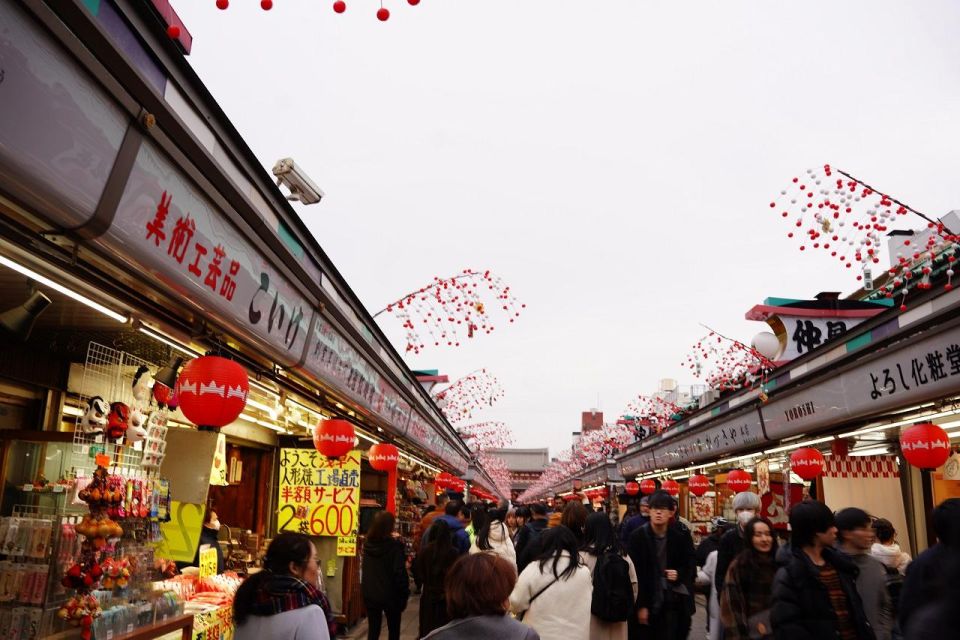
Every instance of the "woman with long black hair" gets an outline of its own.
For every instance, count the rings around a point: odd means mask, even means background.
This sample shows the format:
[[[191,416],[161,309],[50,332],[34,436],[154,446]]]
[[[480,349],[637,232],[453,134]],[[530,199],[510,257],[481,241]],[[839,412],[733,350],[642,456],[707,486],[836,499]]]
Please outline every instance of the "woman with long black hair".
[[[523,614],[523,622],[533,628],[542,638],[588,638],[590,626],[592,583],[590,571],[580,560],[577,539],[571,530],[561,525],[544,531],[540,537],[541,551],[538,557],[523,570],[510,596],[511,609],[516,614]]]
[[[510,563],[516,568],[516,553],[513,541],[510,536],[509,529],[504,522],[507,513],[505,509],[497,509],[491,513],[488,521],[478,530],[476,538],[469,551],[472,554],[485,552],[497,555]]]
[[[307,536],[296,533],[280,533],[273,540],[268,548],[262,571],[249,577],[239,588],[234,599],[233,612],[236,625],[235,640],[261,640],[265,638],[296,638],[300,640],[331,640],[334,628],[329,603],[319,587],[319,574],[316,549]]]
[[[584,527],[584,540],[581,550],[581,559],[593,575],[601,558],[606,562],[610,562],[610,556],[619,557],[626,562],[632,595],[631,604],[635,605],[638,593],[638,579],[632,560],[623,548],[620,539],[616,534],[609,518],[604,512],[589,514]],[[608,621],[592,614],[591,618],[589,640],[627,640],[628,631],[626,619],[622,621]],[[631,606],[629,615],[635,615],[635,606]],[[613,588],[624,585],[608,585]]]
[[[427,545],[416,558],[416,568],[422,580],[422,593],[419,610],[419,637],[423,638],[432,631],[448,623],[447,602],[445,596],[445,580],[450,568],[460,555],[458,551],[453,545],[452,531],[444,520],[435,520],[427,532]]]
[[[720,599],[720,615],[725,640],[749,640],[773,637],[773,632],[770,621],[770,614],[772,603],[772,587],[777,568],[775,560],[777,549],[776,537],[770,522],[763,518],[755,517],[748,522],[744,529],[744,548],[729,565]]]
[[[386,615],[389,640],[399,640],[400,634],[401,615],[406,606],[410,591],[408,574],[406,568],[405,547],[403,542],[393,536],[395,517],[390,512],[382,511],[376,514],[366,536],[363,549],[361,590],[368,615],[368,640],[379,640],[383,616]]]

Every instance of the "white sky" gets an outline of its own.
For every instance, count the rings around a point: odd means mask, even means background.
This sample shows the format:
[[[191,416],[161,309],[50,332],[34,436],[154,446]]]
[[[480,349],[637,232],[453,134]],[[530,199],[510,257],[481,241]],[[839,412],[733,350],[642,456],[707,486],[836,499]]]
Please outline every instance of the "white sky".
[[[438,368],[452,379],[483,366],[497,374],[507,394],[496,406],[475,415],[476,420],[503,420],[513,428],[518,446],[549,446],[555,455],[579,428],[580,412],[598,404],[613,419],[636,394],[653,392],[663,376],[694,382],[680,365],[706,324],[746,342],[766,325],[743,320],[744,312],[767,296],[810,297],[822,290],[853,291],[855,275],[824,255],[801,254],[769,202],[802,170],[830,162],[932,216],[959,207],[960,141],[960,1],[867,0],[836,2],[585,0],[424,0],[416,7],[390,0],[391,20],[380,24],[375,0],[349,0],[346,15],[332,13],[332,0],[275,0],[273,11],[263,13],[257,0],[234,0],[224,13],[210,0],[176,0],[174,6],[195,38],[191,62],[266,168],[291,155],[328,194],[320,205],[297,209],[371,313],[401,294],[464,268],[490,269],[505,278],[527,308],[519,320],[458,349],[431,349],[407,362],[412,368]],[[401,352],[405,343],[395,323],[383,326]]]

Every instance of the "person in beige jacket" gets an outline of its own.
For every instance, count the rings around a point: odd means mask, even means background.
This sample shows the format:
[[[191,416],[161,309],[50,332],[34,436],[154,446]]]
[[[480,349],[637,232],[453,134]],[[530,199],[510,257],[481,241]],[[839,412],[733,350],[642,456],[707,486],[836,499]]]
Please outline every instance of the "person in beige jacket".
[[[593,575],[599,556],[612,551],[620,554],[626,561],[629,567],[629,574],[631,582],[634,602],[638,594],[638,580],[634,565],[630,557],[623,549],[619,539],[615,533],[609,518],[605,513],[593,513],[587,517],[584,529],[584,542],[580,555],[583,562]],[[627,640],[628,634],[628,626],[626,621],[620,622],[609,622],[601,619],[591,613],[590,620],[589,640]]]
[[[507,561],[516,569],[517,561],[515,548],[507,526],[503,521],[505,514],[504,509],[493,512],[490,521],[483,526],[478,532],[469,551],[470,554],[485,552],[491,553],[500,557]]]

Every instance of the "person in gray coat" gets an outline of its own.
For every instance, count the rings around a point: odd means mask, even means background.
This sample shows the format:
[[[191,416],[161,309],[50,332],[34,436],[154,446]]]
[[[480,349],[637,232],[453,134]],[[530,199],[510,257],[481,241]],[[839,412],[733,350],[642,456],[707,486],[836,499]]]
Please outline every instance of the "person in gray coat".
[[[857,590],[862,600],[864,612],[874,631],[877,640],[890,640],[893,627],[893,611],[892,604],[887,588],[887,573],[883,564],[871,555],[871,549],[875,539],[875,533],[872,526],[872,517],[862,509],[852,507],[839,510],[835,516],[837,531],[837,548],[851,559],[859,570],[856,580]]]
[[[452,621],[428,634],[423,640],[520,640],[540,640],[540,636],[530,627],[508,616],[509,598],[517,580],[515,568],[507,561],[495,554],[479,553],[460,557],[448,573],[445,582],[447,611]]]

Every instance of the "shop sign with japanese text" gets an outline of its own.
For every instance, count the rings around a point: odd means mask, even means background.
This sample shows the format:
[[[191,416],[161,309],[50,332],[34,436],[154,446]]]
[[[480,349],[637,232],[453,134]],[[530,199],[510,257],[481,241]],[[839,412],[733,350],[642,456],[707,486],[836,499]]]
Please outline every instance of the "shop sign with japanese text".
[[[657,468],[657,462],[653,448],[648,448],[624,460],[620,465],[620,472],[625,478],[640,473],[648,473],[653,471]]]
[[[867,319],[866,317],[824,317],[777,315],[778,319],[782,322],[786,332],[786,346],[783,353],[777,357],[777,361],[790,361],[813,350],[828,341],[841,336]]]
[[[339,536],[337,540],[337,556],[352,557],[357,555],[357,535],[352,535],[350,536]]]
[[[765,405],[761,409],[768,435],[773,441],[829,425],[841,424],[846,420],[875,414],[886,410],[944,397],[960,392],[960,329],[954,328],[904,346],[888,348],[882,352],[882,356],[863,363],[850,370]]]
[[[345,537],[356,536],[358,529],[358,509],[360,497],[360,450],[354,450],[341,459],[328,459],[317,451],[308,449],[284,448],[280,450],[278,517],[278,530],[297,532],[308,535]]]
[[[661,466],[673,468],[706,460],[714,461],[726,455],[765,441],[759,413],[755,410],[751,410],[736,417],[724,420],[687,434],[681,435],[674,439],[668,439],[661,445],[657,447],[657,461]]]

